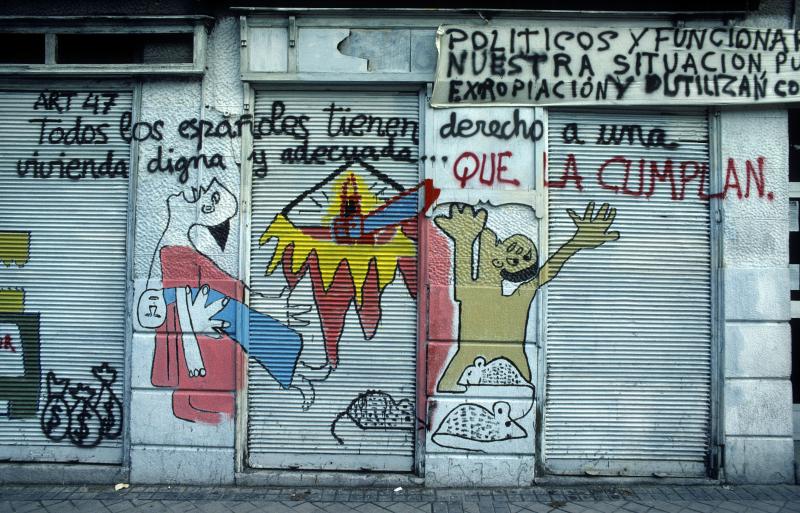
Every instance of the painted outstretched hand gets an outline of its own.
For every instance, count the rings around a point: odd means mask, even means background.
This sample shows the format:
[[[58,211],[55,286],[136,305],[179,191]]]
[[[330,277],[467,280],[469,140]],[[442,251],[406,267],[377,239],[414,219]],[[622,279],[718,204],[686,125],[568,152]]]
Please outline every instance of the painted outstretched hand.
[[[454,204],[450,206],[448,215],[442,215],[434,218],[435,225],[451,238],[456,241],[462,239],[466,242],[471,242],[475,240],[484,228],[486,224],[487,212],[485,209],[474,209],[471,205],[459,204]]]
[[[191,300],[191,289],[186,286],[185,291],[187,300],[191,325],[195,333],[201,333],[211,338],[220,339],[223,334],[223,329],[230,327],[230,322],[219,320],[213,318],[226,307],[230,299],[228,296],[208,304],[208,301],[210,289],[208,285],[203,285],[200,289],[195,299]]]
[[[196,298],[192,299],[192,292],[190,287],[186,287],[182,290],[176,290],[176,300],[187,369],[190,377],[200,377],[206,375],[206,371],[196,336],[198,333],[210,338],[221,339],[224,329],[230,326],[229,322],[213,319],[219,312],[223,310],[230,300],[228,296],[208,304],[210,289],[208,285],[203,285],[199,291]]]
[[[616,216],[616,209],[605,203],[599,208],[596,215],[594,215],[595,202],[589,202],[582,217],[577,214],[574,210],[568,208],[567,212],[577,227],[576,233],[571,242],[580,249],[589,249],[596,248],[609,241],[613,241],[619,239],[620,235],[619,231],[608,231]]]

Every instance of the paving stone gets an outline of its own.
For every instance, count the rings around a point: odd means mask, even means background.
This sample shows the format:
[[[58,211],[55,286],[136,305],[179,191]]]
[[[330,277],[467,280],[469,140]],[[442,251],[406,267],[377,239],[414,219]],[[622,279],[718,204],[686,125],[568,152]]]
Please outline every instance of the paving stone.
[[[482,497],[478,503],[479,509],[479,513],[495,513],[493,501],[489,498]]]
[[[447,513],[464,513],[464,510],[461,502],[457,502],[451,501],[452,502],[447,502]]]
[[[32,500],[26,501],[16,500],[10,502],[10,507],[4,511],[13,511],[16,513],[25,513],[34,512],[38,508],[43,507],[36,501]]]
[[[771,500],[767,501],[756,501],[755,507],[761,512],[772,513],[776,513],[780,512],[783,506],[784,501],[774,501]]]
[[[466,489],[436,490],[411,487],[397,494],[390,489],[338,489],[278,488],[135,486],[121,492],[113,492],[106,486],[76,486],[14,485],[0,488],[0,511],[19,513],[266,513],[531,513],[550,512],[581,513],[585,512],[616,513],[652,512],[657,513],[741,513],[749,511],[765,513],[800,513],[800,487],[786,485],[708,486],[649,486],[533,487],[509,489]]]
[[[167,508],[170,513],[187,513],[191,511],[196,511],[195,505],[190,502],[186,501],[162,501],[162,504]]]
[[[558,508],[559,511],[564,511],[570,513],[583,513],[589,511],[589,509],[583,505],[576,503],[568,503]]]
[[[389,506],[385,506],[388,510],[394,513],[428,513],[430,510],[430,505],[423,503],[424,507],[417,502],[399,502],[393,504]]]
[[[539,513],[549,513],[553,511],[553,508],[549,505],[545,503],[523,503],[525,504],[520,504],[522,511],[526,512]]]
[[[480,513],[477,501],[472,500],[474,501],[464,501],[462,504],[462,508],[463,506],[464,513]]]
[[[712,513],[717,510],[716,506],[711,504],[700,502],[695,502],[688,507],[689,510],[701,513]]]
[[[624,511],[636,513],[644,513],[650,511],[653,507],[643,502],[631,501],[625,504],[621,509]]]
[[[594,511],[597,511],[601,513],[613,513],[619,511],[621,511],[624,505],[627,504],[625,501],[608,501],[604,502],[593,502],[587,505]]]
[[[800,501],[787,501],[782,510],[783,511],[795,513],[800,513]]]
[[[294,511],[301,513],[325,513],[326,510],[320,508],[317,504],[309,502],[302,502],[297,505],[293,507]]]
[[[655,501],[651,503],[646,503],[651,507],[651,511],[655,511],[663,513],[678,513],[686,510],[686,503],[671,503],[664,501]]]

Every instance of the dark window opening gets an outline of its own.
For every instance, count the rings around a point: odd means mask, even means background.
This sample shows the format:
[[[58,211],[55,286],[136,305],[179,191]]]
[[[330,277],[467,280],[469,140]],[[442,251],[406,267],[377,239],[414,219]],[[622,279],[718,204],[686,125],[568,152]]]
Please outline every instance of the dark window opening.
[[[58,34],[57,64],[138,64],[193,63],[193,33],[181,33],[179,34]]]
[[[5,64],[45,64],[45,35],[42,33],[0,33],[0,63]]]
[[[789,158],[789,182],[800,182],[800,109],[788,109]],[[793,403],[800,403],[800,318],[794,318],[790,321],[792,364],[791,379],[793,394]],[[790,213],[795,217],[790,220],[789,245],[789,264],[800,264],[800,231],[795,231],[800,223],[798,216],[798,202],[800,198],[790,198]],[[791,301],[800,301],[800,290],[790,290]],[[797,288],[797,278],[792,278],[791,289]]]
[[[788,109],[788,118],[789,124],[788,128],[789,134],[789,180],[793,182],[800,182],[800,109]]]
[[[798,386],[798,378],[796,370],[800,368],[800,351],[795,349],[800,348],[800,318],[793,318],[790,322],[792,349],[792,371],[791,376],[793,395],[793,403],[800,404],[800,386]]]

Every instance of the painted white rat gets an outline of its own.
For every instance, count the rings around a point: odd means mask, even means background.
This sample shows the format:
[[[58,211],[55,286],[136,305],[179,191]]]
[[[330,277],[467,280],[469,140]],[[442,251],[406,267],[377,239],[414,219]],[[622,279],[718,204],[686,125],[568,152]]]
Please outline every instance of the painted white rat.
[[[517,423],[509,417],[510,409],[509,403],[502,401],[493,403],[491,411],[477,404],[467,403],[457,406],[445,417],[432,437],[433,442],[440,446],[482,452],[498,442],[527,437],[527,432]]]
[[[480,356],[475,359],[473,364],[465,368],[457,383],[462,386],[469,385],[494,385],[498,386],[517,385],[532,386],[522,376],[519,370],[514,366],[512,362],[505,358],[499,357],[487,363],[484,357]]]

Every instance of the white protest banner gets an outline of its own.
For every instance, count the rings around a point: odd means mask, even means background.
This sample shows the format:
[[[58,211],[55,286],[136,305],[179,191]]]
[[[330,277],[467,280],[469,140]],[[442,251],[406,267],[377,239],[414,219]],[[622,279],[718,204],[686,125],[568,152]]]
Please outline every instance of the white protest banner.
[[[534,26],[439,26],[437,37],[439,53],[432,103],[433,107],[446,107],[490,104],[511,106],[538,105],[588,106],[593,105],[744,104],[800,102],[800,31],[730,27],[686,28],[665,27],[581,28]]]
[[[455,202],[466,203],[486,202],[496,205],[507,203],[519,203],[530,204],[535,196],[531,193],[535,188],[535,144],[544,137],[544,126],[541,120],[534,119],[534,108],[479,108],[437,109],[432,111],[426,143],[427,152],[426,175],[432,177],[437,187],[441,189],[439,203]]]

